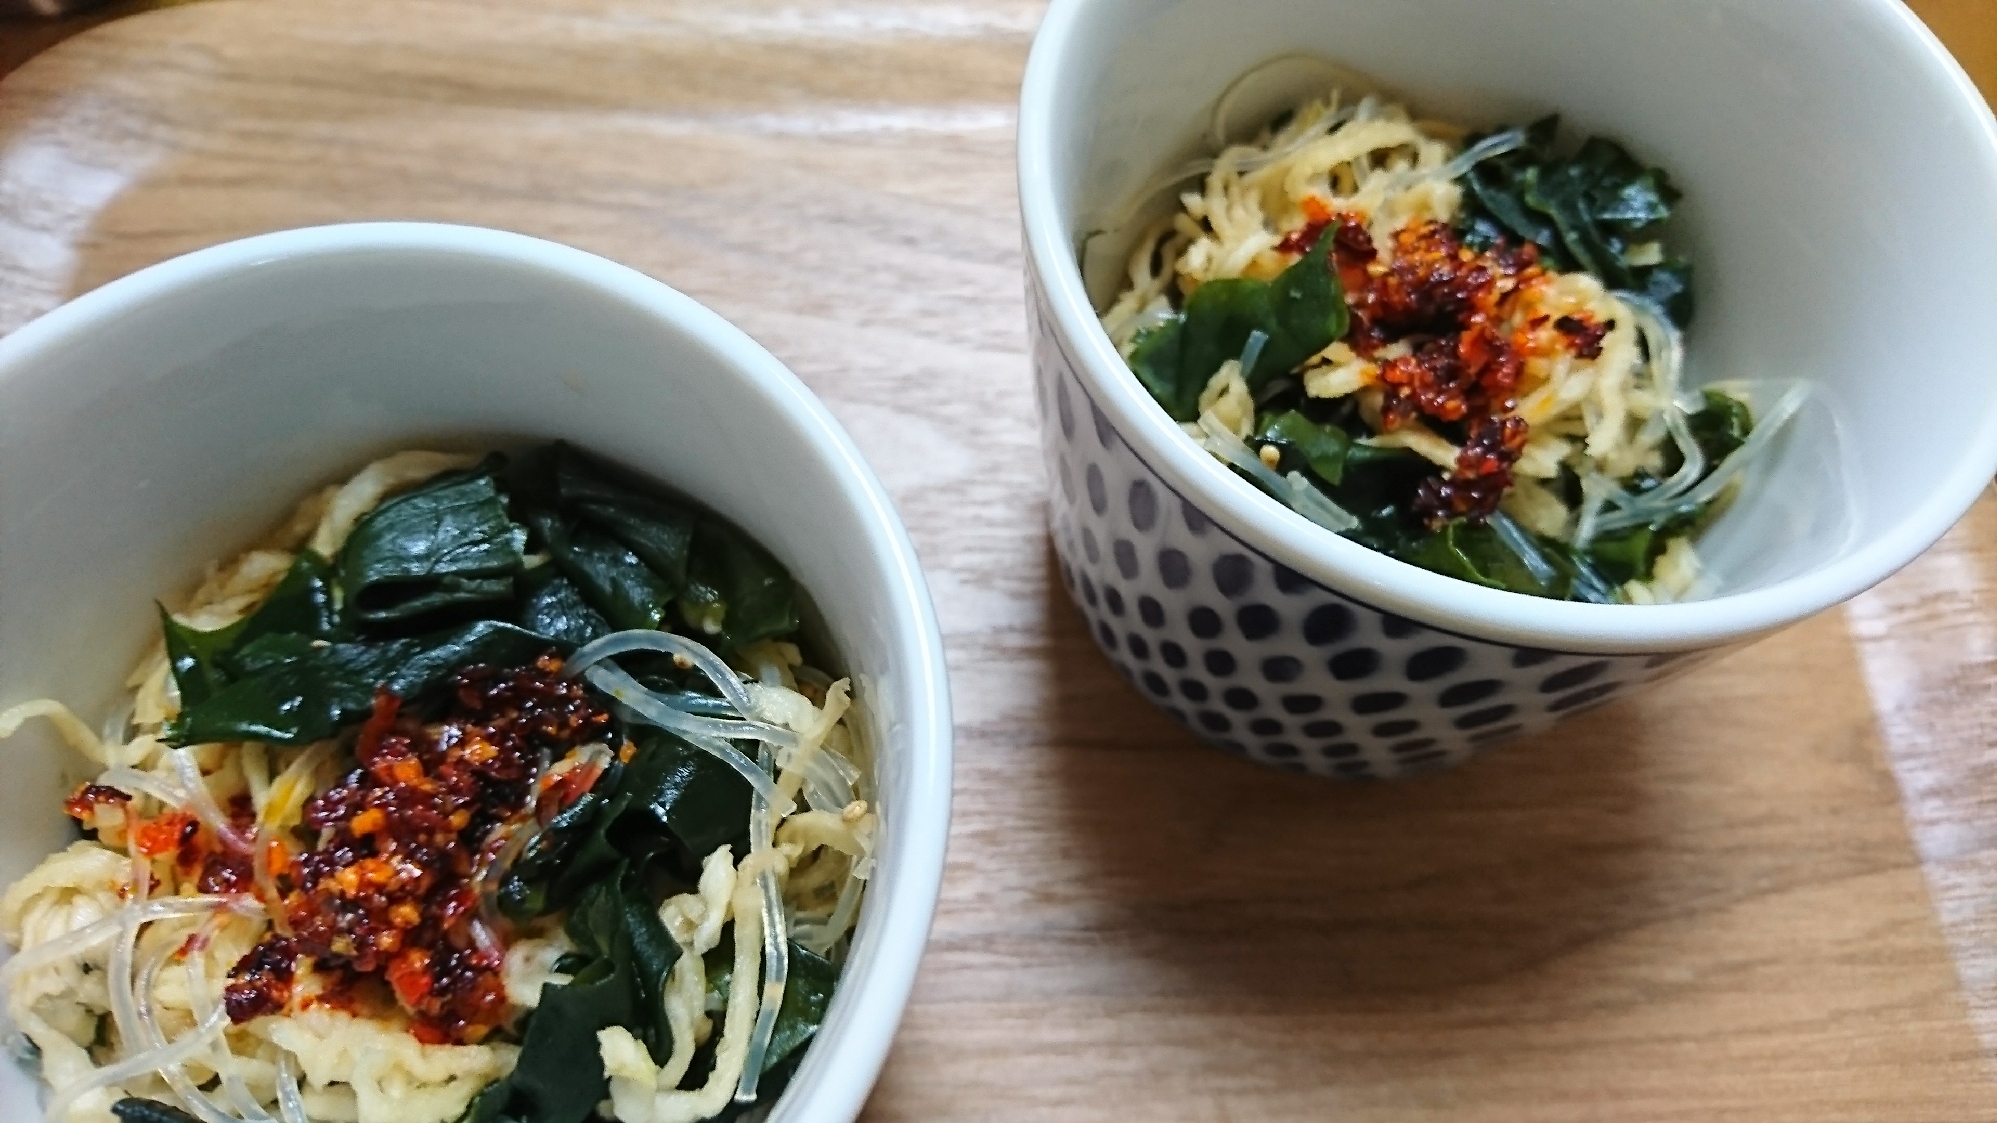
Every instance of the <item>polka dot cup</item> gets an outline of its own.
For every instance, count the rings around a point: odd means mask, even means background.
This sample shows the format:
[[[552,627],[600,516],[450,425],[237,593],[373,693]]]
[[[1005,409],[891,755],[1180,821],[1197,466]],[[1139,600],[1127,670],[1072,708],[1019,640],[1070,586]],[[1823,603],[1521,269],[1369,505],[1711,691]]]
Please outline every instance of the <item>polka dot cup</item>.
[[[1573,715],[1846,600],[1912,559],[1955,522],[1997,470],[1997,372],[1980,327],[1997,298],[1997,258],[1964,248],[1997,242],[1997,126],[1956,67],[1899,5],[1882,0],[1688,0],[1674,5],[1603,5],[1584,0],[1533,0],[1526,8],[1453,0],[1384,5],[1357,0],[1054,0],[1037,39],[1022,92],[1019,151],[1034,372],[1061,575],[1101,648],[1133,686],[1210,745],[1266,764],[1333,777],[1390,778],[1435,770]],[[1265,495],[1188,441],[1130,375],[1093,313],[1118,291],[1131,241],[1154,216],[1125,208],[1155,173],[1194,154],[1220,92],[1263,60],[1298,51],[1358,62],[1424,113],[1483,126],[1565,110],[1671,168],[1690,200],[1677,230],[1700,265],[1700,317],[1687,343],[1693,381],[1751,375],[1808,379],[1811,399],[1700,544],[1716,594],[1687,604],[1642,607],[1554,602],[1480,587],[1405,565],[1320,529]],[[1284,88],[1277,69],[1230,98],[1235,121],[1265,118],[1315,88]],[[1924,360],[1880,378],[1878,356],[1898,353],[1907,324],[1921,324]],[[1951,408],[1908,415],[1908,403],[1936,400]],[[1755,42],[1750,66],[1729,54]]]
[[[1126,677],[1176,720],[1222,750],[1298,771],[1359,779],[1409,775],[1448,766],[1491,744],[1541,729],[1693,660],[1674,653],[1612,657],[1517,646],[1451,633],[1375,607],[1302,574],[1208,517],[1195,502],[1176,490],[1129,444],[1084,387],[1041,314],[1035,333],[1037,389],[1049,477],[1055,482],[1050,516],[1063,581],[1087,618],[1097,643]]]

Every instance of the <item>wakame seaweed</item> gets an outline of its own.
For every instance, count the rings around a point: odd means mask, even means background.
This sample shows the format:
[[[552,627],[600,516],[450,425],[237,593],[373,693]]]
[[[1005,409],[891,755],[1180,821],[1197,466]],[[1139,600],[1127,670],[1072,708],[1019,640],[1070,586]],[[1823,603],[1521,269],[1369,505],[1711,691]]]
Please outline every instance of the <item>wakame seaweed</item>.
[[[560,503],[618,540],[649,566],[670,591],[675,594],[685,586],[697,513],[653,497],[585,459],[573,449],[562,444],[553,450],[555,490]]]
[[[639,957],[634,950],[621,962],[616,956],[587,951],[561,966],[576,969],[572,983],[544,988],[541,1006],[531,1016],[519,1065],[513,1074],[479,1093],[460,1123],[580,1123],[606,1094],[607,1082],[596,1047],[596,1031],[611,1024],[631,1024],[606,1018],[635,1018],[632,992],[610,993],[612,983],[636,981]],[[780,1095],[823,1022],[838,980],[839,966],[792,941],[788,944],[789,974],[770,1044],[762,1065],[758,1100],[753,1104],[730,1104],[706,1123],[724,1123]],[[706,960],[709,1009],[725,1009],[732,985],[732,922]],[[719,1029],[695,1053],[678,1087],[689,1090],[702,1086],[713,1069]],[[637,918],[605,913],[590,922],[592,939],[626,940],[622,926],[640,924]],[[663,979],[673,960],[660,958],[651,963]],[[620,962],[633,966],[631,973],[622,973]]]
[[[357,623],[382,624],[513,600],[516,580],[525,567],[526,532],[510,520],[495,473],[505,461],[496,455],[472,471],[446,473],[415,489],[382,502],[354,525],[339,559],[340,590],[346,611]]]
[[[1348,311],[1338,274],[1327,265],[1332,239],[1321,236],[1316,245],[1271,282],[1240,278],[1210,281],[1196,289],[1177,316],[1140,334],[1129,362],[1138,378],[1173,418],[1181,422],[1197,420],[1201,392],[1224,361],[1241,358],[1252,336],[1259,332],[1265,343],[1244,376],[1252,390],[1298,365],[1347,332]]]
[[[430,702],[455,671],[471,664],[524,665],[546,651],[565,652],[612,630],[690,625],[690,633],[723,656],[755,640],[790,633],[799,625],[793,581],[781,564],[732,525],[689,504],[646,490],[558,443],[512,468],[497,454],[467,471],[447,472],[379,505],[357,523],[336,560],[302,550],[266,603],[245,620],[205,633],[183,625],[162,610],[162,626],[181,711],[165,731],[172,745],[245,739],[297,746],[319,740],[366,716],[378,687],[420,706]]]
[[[591,606],[597,609],[614,629],[658,629],[667,622],[677,589],[615,538],[558,510],[542,509],[531,512],[528,517],[537,537],[553,559],[553,564]]]
[[[560,813],[520,856],[501,888],[501,905],[515,920],[524,921],[568,906],[601,875],[622,863],[643,864],[657,858],[689,884],[696,878],[698,859],[726,843],[746,852],[751,791],[746,781],[720,761],[663,730],[640,728],[629,731],[634,750],[630,760],[616,762],[582,799]]]
[[[126,1097],[113,1103],[110,1109],[112,1115],[122,1123],[201,1123],[196,1117],[177,1107],[156,1101],[137,1097]]]
[[[1657,250],[1640,258],[1632,251],[1657,244],[1658,229],[1668,220],[1681,196],[1663,168],[1644,166],[1617,142],[1601,137],[1590,138],[1570,157],[1559,156],[1556,147],[1559,116],[1544,117],[1525,130],[1525,143],[1513,151],[1481,161],[1465,175],[1464,210],[1458,222],[1468,244],[1482,250],[1505,238],[1532,242],[1556,268],[1591,272],[1611,289],[1635,292],[1656,301],[1681,328],[1690,322],[1693,311],[1690,263]]]
[[[578,949],[568,964],[569,982],[546,984],[524,1030],[520,1059],[511,1074],[482,1091],[465,1118],[476,1123],[512,1120],[522,1123],[580,1123],[591,1116],[606,1093],[607,1081],[598,1047],[597,1031],[623,1025],[656,1057],[669,1053],[672,1044],[661,1001],[665,978],[682,952],[660,923],[653,900],[638,884],[638,872],[621,862],[589,885],[572,909],[563,928]]]
[[[301,551],[266,601],[250,616],[222,628],[205,632],[184,626],[163,609],[159,609],[165,646],[183,710],[198,706],[227,687],[240,673],[228,659],[236,651],[267,635],[301,635],[310,639],[329,639],[338,634],[338,597],[333,584],[333,570],[325,560],[308,549]]]

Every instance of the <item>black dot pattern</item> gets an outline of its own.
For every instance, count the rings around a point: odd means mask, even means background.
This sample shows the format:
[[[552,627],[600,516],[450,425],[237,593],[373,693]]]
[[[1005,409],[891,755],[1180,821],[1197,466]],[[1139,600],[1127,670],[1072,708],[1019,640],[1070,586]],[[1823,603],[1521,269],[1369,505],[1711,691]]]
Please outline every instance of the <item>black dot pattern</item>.
[[[1149,466],[1156,456],[1134,448],[1076,375],[1037,294],[1031,303],[1037,399],[1050,481],[1050,520],[1061,580],[1085,615],[1090,633],[1137,690],[1216,749],[1286,770],[1358,781],[1434,773],[1499,743],[1540,732],[1566,716],[1611,703],[1640,685],[1696,666],[1717,652],[1642,652],[1614,655],[1573,654],[1456,634],[1426,620],[1382,611],[1331,589],[1272,557],[1193,504]]]
[[[1263,679],[1273,684],[1294,683],[1304,672],[1304,665],[1302,661],[1292,656],[1283,655],[1265,658],[1260,666]]]
[[[1158,513],[1157,491],[1148,481],[1138,480],[1131,483],[1128,500],[1132,529],[1141,533],[1151,531],[1157,523]]]
[[[1611,668],[1607,661],[1596,661],[1565,669],[1550,675],[1539,685],[1540,693],[1561,693],[1591,682],[1600,677]]]
[[[1445,708],[1453,708],[1475,704],[1501,692],[1506,688],[1506,682],[1494,679],[1482,679],[1452,684],[1438,695],[1438,704]]]
[[[1279,563],[1272,563],[1273,579],[1278,592],[1291,595],[1309,593],[1314,587],[1313,583],[1295,571]]]
[[[1340,652],[1328,661],[1327,666],[1333,678],[1346,683],[1362,681],[1371,677],[1379,670],[1382,660],[1379,651],[1368,647],[1357,647]],[[1089,599],[1093,602],[1092,594]]]
[[[1517,707],[1510,704],[1499,705],[1473,711],[1455,718],[1453,723],[1456,728],[1466,730],[1483,728],[1508,719],[1516,712]]]
[[[1383,713],[1400,709],[1408,703],[1408,695],[1400,692],[1378,692],[1360,695],[1352,700],[1351,707],[1355,714],[1366,715]]]
[[[1237,626],[1243,638],[1251,642],[1268,639],[1281,630],[1281,616],[1273,607],[1261,604],[1252,604],[1240,608],[1236,615]]]
[[[1422,650],[1407,659],[1404,672],[1407,679],[1416,682],[1427,682],[1450,674],[1461,668],[1468,660],[1468,652],[1460,646],[1441,646]]]
[[[1139,565],[1135,545],[1127,539],[1118,539],[1113,544],[1112,551],[1118,571],[1125,580],[1135,579],[1139,573]]]
[[[1232,687],[1225,691],[1223,698],[1229,708],[1243,712],[1253,712],[1260,708],[1260,700],[1254,692],[1244,687]]]
[[[1555,712],[1567,712],[1588,706],[1606,699],[1620,688],[1620,683],[1603,683],[1563,697],[1550,704],[1548,710]]]
[[[1116,440],[1116,431],[1106,416],[1092,401],[1090,407],[1093,426],[1101,447],[1106,450],[1114,449]]]
[[[1339,643],[1351,635],[1356,627],[1356,616],[1353,610],[1342,604],[1335,603],[1317,606],[1304,617],[1303,634],[1306,641],[1315,646],[1324,646]]]
[[[1239,596],[1250,588],[1254,575],[1254,565],[1248,557],[1242,554],[1230,553],[1217,558],[1213,564],[1213,577],[1215,586],[1222,595],[1231,599]]]

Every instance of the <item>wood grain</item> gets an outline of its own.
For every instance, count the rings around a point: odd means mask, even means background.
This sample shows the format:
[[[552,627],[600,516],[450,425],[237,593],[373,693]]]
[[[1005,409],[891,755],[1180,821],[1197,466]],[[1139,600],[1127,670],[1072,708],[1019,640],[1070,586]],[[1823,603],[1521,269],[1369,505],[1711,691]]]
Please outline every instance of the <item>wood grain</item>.
[[[872,1120],[1788,1121],[1966,1121],[1997,1118],[1986,1062],[1997,1042],[1997,536],[1997,503],[1987,500],[1929,556],[1860,601],[1697,673],[1442,777],[1367,789],[1303,783],[1206,753],[1154,712],[1100,659],[1051,576],[1023,334],[1011,150],[1015,86],[1040,6],[1029,0],[842,0],[814,5],[607,0],[215,0],[93,27],[0,83],[0,331],[134,268],[231,237],[314,222],[413,217],[503,226],[580,245],[662,277],[744,326],[822,394],[888,482],[924,557],[950,648],[959,725],[956,817],[944,896],[916,996],[868,1114]],[[1988,89],[1997,83],[1997,39],[1985,0],[1917,4]]]

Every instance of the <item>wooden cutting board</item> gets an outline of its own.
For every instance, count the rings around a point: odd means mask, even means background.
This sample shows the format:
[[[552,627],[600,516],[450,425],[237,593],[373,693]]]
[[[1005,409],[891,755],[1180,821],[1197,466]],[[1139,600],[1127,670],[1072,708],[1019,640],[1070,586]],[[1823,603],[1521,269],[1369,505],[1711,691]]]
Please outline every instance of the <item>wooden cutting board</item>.
[[[0,81],[0,333],[76,293],[188,249],[279,227],[359,219],[431,219],[509,227],[604,253],[678,286],[748,329],[822,394],[886,479],[923,554],[950,646],[958,720],[956,818],[945,890],[919,986],[867,1117],[877,1120],[1749,1121],[1806,1123],[1997,1120],[1987,1061],[1997,1040],[1997,704],[1997,504],[1987,499],[1936,551],[1849,608],[1451,774],[1401,786],[1337,787],[1260,770],[1202,750],[1150,709],[1099,657],[1051,575],[1026,358],[1012,158],[1015,88],[1041,5],[1030,0],[736,0],[214,0],[95,25]],[[1918,3],[1985,85],[1997,84],[1997,26],[1986,0]],[[58,31],[0,24],[0,70]]]

